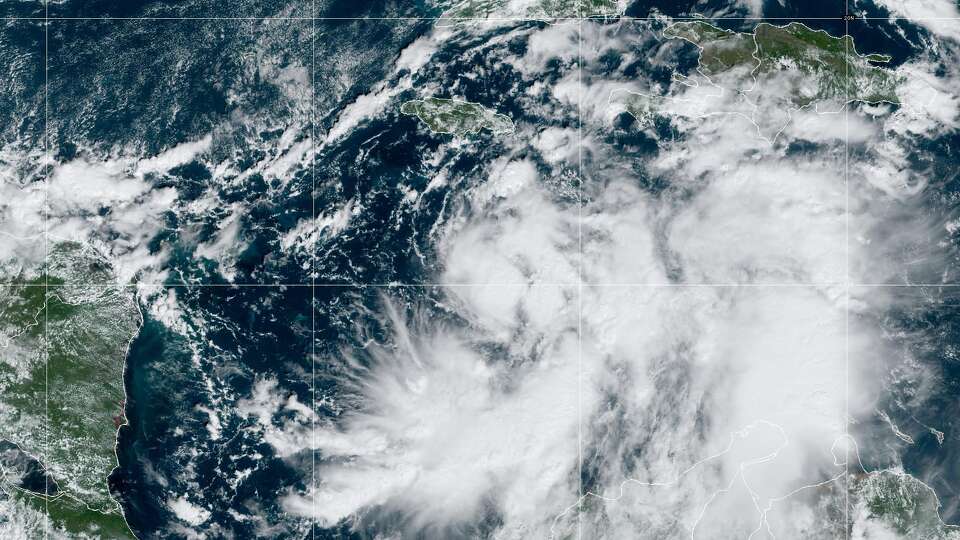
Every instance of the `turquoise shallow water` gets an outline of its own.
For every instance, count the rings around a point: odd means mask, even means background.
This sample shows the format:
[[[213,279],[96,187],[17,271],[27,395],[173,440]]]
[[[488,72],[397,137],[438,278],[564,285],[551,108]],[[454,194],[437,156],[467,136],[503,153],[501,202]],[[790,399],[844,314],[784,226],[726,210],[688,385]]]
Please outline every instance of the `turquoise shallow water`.
[[[177,200],[161,215],[162,229],[147,241],[148,255],[166,254],[161,283],[150,299],[173,297],[183,327],[173,327],[144,306],[147,317],[126,358],[127,419],[118,439],[119,467],[110,482],[132,528],[141,538],[181,538],[187,525],[214,538],[374,538],[379,532],[400,530],[408,516],[376,511],[328,530],[290,514],[283,506],[285,496],[305,490],[326,458],[305,444],[283,456],[267,441],[255,415],[239,409],[266,379],[284,401],[314,405],[320,422],[331,422],[360,407],[351,376],[371,365],[365,349],[370,341],[389,341],[389,331],[378,318],[387,297],[404,309],[453,327],[469,327],[446,292],[430,285],[441,269],[432,231],[444,224],[460,194],[486,180],[486,167],[514,151],[488,133],[430,163],[422,159],[450,142],[423,130],[416,120],[387,107],[275,180],[257,166],[289,136],[299,141],[332,128],[347,105],[383,84],[390,87],[407,74],[391,71],[401,50],[431,29],[438,7],[417,2],[317,2],[309,7],[324,17],[365,20],[308,20],[303,2],[66,2],[51,6],[56,15],[78,17],[196,17],[190,20],[60,20],[50,26],[49,132],[42,128],[42,63],[24,63],[0,100],[5,140],[22,136],[36,146],[48,133],[57,162],[122,155],[151,156],[184,142],[211,135],[210,149],[183,165],[145,177],[152,189],[176,188]],[[960,339],[956,297],[934,286],[905,303],[912,307],[875,315],[895,343],[939,376],[925,401],[910,401],[892,379],[880,404],[915,444],[890,443],[889,426],[875,418],[858,418],[854,431],[862,443],[864,464],[873,469],[899,464],[938,491],[947,522],[960,522],[956,417],[960,370],[952,352]],[[539,94],[520,68],[501,62],[503,56],[523,57],[535,44],[514,29],[548,29],[540,20],[513,24],[446,42],[410,87],[389,99],[396,105],[428,88],[490,105],[519,124],[577,130],[575,107],[559,108],[550,92]],[[672,189],[669,181],[642,168],[659,153],[658,141],[677,135],[675,127],[661,118],[651,134],[636,131],[631,117],[623,115],[595,139],[635,163],[638,188],[654,196]],[[637,42],[629,54],[598,51],[596,63],[585,66],[586,76],[616,72],[657,84],[669,84],[673,64],[689,70],[696,62],[691,50],[676,50],[675,64],[658,62],[640,31],[625,24],[622,34]],[[928,207],[934,216],[956,215],[956,134],[922,142],[907,164],[943,180],[930,189]],[[850,27],[861,51],[892,54],[896,66],[921,54],[911,44],[923,31],[906,24],[901,35],[889,22],[874,20]],[[339,235],[318,241],[307,253],[287,247],[290,232],[315,215],[334,216],[346,206],[359,209]],[[198,256],[197,245],[214,239],[226,226],[232,207],[245,210],[236,227],[243,246],[232,265],[234,287],[215,262]],[[845,26],[837,17],[836,2],[789,4],[768,1],[769,16],[794,18],[837,35]],[[36,61],[45,59],[40,25],[10,22],[3,51]],[[523,154],[567,202],[574,200],[575,171],[555,167],[529,148]],[[672,2],[632,2],[627,15],[684,15],[689,8]],[[465,537],[489,536],[503,517],[491,508],[474,523],[455,533]],[[571,75],[572,59],[546,58],[547,74],[539,82],[549,89]],[[210,514],[192,526],[171,509],[171,500],[186,496]],[[580,470],[583,485],[599,484],[604,463],[599,459]],[[293,408],[276,407],[268,414],[275,425],[297,420]],[[818,150],[815,143],[798,143],[783,151],[794,156]],[[87,219],[109,218],[115,210],[106,204]],[[913,275],[907,269],[907,281],[931,281],[941,276]],[[475,346],[493,355],[506,353],[483,341]],[[697,3],[699,10],[723,9],[724,2]],[[451,182],[428,190],[441,171]],[[193,210],[212,191],[216,204]],[[305,81],[315,93],[309,100],[296,81]],[[587,149],[583,164],[602,168]],[[243,19],[282,14],[280,21]],[[22,2],[25,14],[38,15],[36,7]],[[894,255],[909,261],[913,255],[907,248]],[[682,280],[682,268],[672,268],[671,279]],[[751,23],[723,22],[742,31]],[[942,444],[929,425],[946,434]],[[956,279],[955,258],[947,276]],[[227,162],[234,171],[215,168]]]

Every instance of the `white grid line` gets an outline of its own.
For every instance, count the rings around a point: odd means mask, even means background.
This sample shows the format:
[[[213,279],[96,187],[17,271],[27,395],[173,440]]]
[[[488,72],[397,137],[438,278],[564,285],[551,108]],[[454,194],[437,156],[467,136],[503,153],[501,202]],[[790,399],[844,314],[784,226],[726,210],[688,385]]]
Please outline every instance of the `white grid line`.
[[[665,17],[640,17],[616,15],[599,15],[584,17],[534,17],[530,16],[510,17],[492,17],[488,18],[470,17],[411,16],[407,17],[273,17],[269,16],[229,17],[122,17],[100,16],[76,17],[30,17],[4,16],[1,20],[34,20],[47,22],[66,21],[177,21],[181,20],[200,21],[227,20],[237,21],[282,20],[303,21],[350,21],[354,20],[371,21],[399,20],[406,21],[441,21],[476,22],[518,22],[581,21],[616,20],[621,22],[642,21],[662,21]],[[675,16],[668,19],[675,21],[784,21],[846,21],[848,16],[820,17],[719,17],[697,16]],[[864,21],[904,21],[911,22],[960,20],[960,17],[891,17],[856,17],[851,20]]]
[[[610,288],[620,287],[629,288],[816,288],[820,289],[833,287],[866,288],[890,288],[894,289],[913,288],[944,288],[951,289],[960,288],[960,283],[932,283],[910,284],[838,282],[810,283],[804,282],[784,283],[624,283],[559,282],[475,283],[281,283],[238,283],[234,284],[148,283],[141,282],[124,284],[108,283],[74,284],[12,282],[0,283],[0,287],[19,288],[27,288],[36,287],[54,289],[91,288],[115,289],[119,287],[167,289],[176,288],[188,289],[209,288],[234,289],[245,288],[438,288],[500,287],[504,288],[533,287],[561,288],[565,287]]]
[[[582,397],[583,361],[583,234],[582,230],[583,216],[583,188],[584,184],[583,167],[582,114],[583,87],[583,21],[578,22],[578,60],[577,65],[578,75],[577,120],[578,165],[577,188],[578,218],[578,254],[577,265],[578,269],[577,292],[577,346],[577,453],[578,457],[577,472],[578,498],[577,527],[577,540],[582,540],[583,508],[583,420]]]
[[[49,516],[50,466],[49,458],[50,436],[49,393],[49,350],[50,346],[48,313],[49,291],[48,269],[49,263],[49,190],[50,182],[48,166],[50,162],[49,135],[49,26],[49,0],[44,0],[44,44],[43,48],[44,68],[44,153],[45,162],[43,166],[44,190],[44,199],[42,211],[43,216],[44,236],[43,248],[44,256],[44,287],[43,291],[44,323],[43,333],[44,339],[42,355],[44,359],[44,397],[45,425],[43,447],[44,491],[44,510],[46,514],[44,522],[44,540],[49,539],[51,521]]]
[[[317,417],[316,368],[316,269],[317,249],[315,245],[311,249],[310,275],[311,285],[311,299],[310,303],[311,317],[311,395],[313,415],[311,421],[313,443],[311,450],[311,490],[317,485],[316,464],[316,455],[318,444]],[[315,173],[316,151],[316,114],[315,85],[316,69],[315,63],[316,53],[316,19],[311,19],[310,38],[311,42],[310,81],[310,116],[311,152],[310,164],[311,180],[311,209],[312,219],[311,223],[314,227],[317,221],[316,200],[316,178]],[[316,16],[316,0],[311,0],[311,18]],[[316,523],[311,523],[311,539],[316,540]],[[315,515],[319,515],[319,498],[314,497],[315,505]]]
[[[578,495],[582,498],[583,439],[582,434],[582,287],[670,288],[757,288],[798,287],[819,288],[843,286],[845,295],[845,434],[849,440],[849,309],[851,288],[960,288],[960,283],[851,283],[850,275],[849,134],[849,107],[845,108],[844,174],[846,217],[846,279],[842,282],[806,283],[587,283],[583,281],[583,248],[582,225],[583,197],[582,115],[583,23],[605,17],[545,18],[518,17],[514,18],[454,18],[461,21],[492,22],[527,22],[578,21],[578,216],[578,282],[571,283],[316,283],[316,252],[311,252],[311,279],[309,283],[243,283],[239,284],[175,283],[141,283],[121,285],[126,287],[189,288],[230,288],[311,287],[311,387],[314,410],[316,405],[315,367],[316,355],[315,297],[317,288],[442,288],[477,287],[578,287]],[[50,160],[48,114],[49,81],[48,62],[50,23],[56,21],[176,21],[198,20],[257,21],[288,20],[311,21],[311,139],[315,147],[315,97],[313,93],[315,70],[316,21],[438,20],[437,17],[131,17],[49,17],[48,2],[44,2],[44,17],[4,17],[4,20],[38,20],[44,23],[44,154]],[[44,462],[49,452],[48,323],[46,309],[44,314],[45,408],[47,423],[44,444]],[[706,20],[844,20],[845,36],[849,34],[849,17],[839,17],[794,17],[772,18],[738,17],[713,17]],[[48,235],[49,228],[47,207],[50,187],[48,182],[44,194],[44,260],[46,265],[49,256]],[[858,17],[860,21],[874,20],[891,21],[960,20],[955,18]],[[849,530],[849,460],[846,461],[844,537]],[[1,283],[0,287],[42,287],[46,290],[72,285],[50,284],[45,274],[43,284]],[[312,216],[316,220],[315,181],[315,165],[311,162]],[[620,22],[659,20],[651,17],[619,17]],[[578,538],[582,538],[582,512],[578,512]],[[118,287],[115,283],[83,285],[87,287]],[[845,66],[847,82],[846,90],[849,103],[849,64]],[[315,454],[312,458],[312,480],[316,481]],[[698,17],[674,17],[673,20],[702,20]],[[44,537],[49,538],[49,522],[45,520]],[[315,13],[315,0],[311,1],[311,10]],[[44,505],[49,516],[49,499]],[[45,476],[45,488],[49,489],[48,480]],[[849,49],[849,41],[845,41],[845,48]]]
[[[850,86],[851,82],[849,66],[850,49],[850,43],[853,39],[849,31],[849,3],[845,0],[844,7],[846,15],[844,19],[845,81],[844,134],[844,175],[845,197],[845,268],[844,301],[844,411],[844,437],[848,446],[850,441],[849,429],[850,423],[849,391],[850,387],[850,357],[849,353],[850,329],[849,323],[850,309],[850,188],[849,161],[849,114],[851,106]],[[843,538],[848,538],[851,532],[849,509],[850,456],[848,449],[844,461],[845,474],[844,479],[844,523]]]

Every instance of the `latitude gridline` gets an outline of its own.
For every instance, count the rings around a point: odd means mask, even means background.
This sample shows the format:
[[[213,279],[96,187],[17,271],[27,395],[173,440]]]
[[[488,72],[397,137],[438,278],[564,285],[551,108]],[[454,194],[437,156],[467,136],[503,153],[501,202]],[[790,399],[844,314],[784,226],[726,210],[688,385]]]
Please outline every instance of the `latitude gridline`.
[[[312,269],[310,281],[288,283],[278,282],[220,283],[194,283],[178,280],[165,283],[146,283],[140,282],[129,284],[103,283],[93,283],[82,285],[92,287],[179,287],[255,287],[259,286],[276,287],[302,287],[307,286],[336,287],[340,286],[349,287],[359,286],[380,287],[438,287],[451,286],[455,287],[478,286],[577,286],[579,282],[570,282],[542,283],[534,282],[462,284],[456,283],[389,283],[316,281],[315,276],[316,252],[310,254]],[[746,287],[759,286],[781,287],[804,286],[814,287],[829,286],[837,286],[848,284],[848,280],[829,282],[739,283],[705,282],[670,283],[666,282],[582,282],[586,286],[664,287],[703,286],[733,287],[742,286]],[[333,18],[315,17],[257,17],[159,18],[61,18],[60,20],[136,21],[141,20],[228,20],[243,21],[260,20],[264,21],[283,20],[297,20],[314,22],[320,20],[439,20],[439,18],[421,17],[386,17],[378,18],[356,17]],[[894,282],[872,283],[849,283],[849,285],[859,287],[960,287],[960,277],[957,282],[939,283],[900,283]],[[520,17],[505,19],[462,18],[466,21],[491,22],[506,20],[550,23],[545,18]],[[0,286],[43,287],[76,287],[80,285],[34,284],[13,281],[0,282]],[[783,20],[829,20],[845,22],[845,35],[849,35],[849,20],[845,17],[831,17],[779,18]],[[621,17],[617,24],[635,21],[659,21],[664,19],[656,17]],[[563,19],[569,21],[592,22],[604,21],[613,17],[595,16]],[[582,205],[582,184],[583,180],[582,167],[578,165],[578,207]],[[763,20],[757,17],[716,17],[708,20]],[[316,186],[314,162],[310,163],[313,191]],[[313,219],[316,220],[316,197],[311,197]],[[705,20],[701,17],[673,18],[683,20]],[[578,231],[579,248],[582,252],[582,231]],[[316,34],[311,32],[311,47],[315,44]],[[315,121],[311,116],[310,127],[312,132],[315,128]],[[311,141],[315,150],[316,140],[315,133],[312,134]],[[844,111],[845,121],[850,108],[845,106]],[[311,105],[310,116],[315,114],[315,106]],[[849,220],[849,201],[847,201],[846,215]],[[315,66],[311,66],[311,79],[315,73]],[[849,183],[846,176],[849,172],[845,169],[845,183]],[[583,108],[578,100],[578,109]],[[48,216],[44,213],[45,225]],[[882,20],[890,20],[887,18],[874,18]],[[582,36],[582,32],[578,30],[578,36]],[[47,28],[43,30],[46,38]],[[49,238],[44,238],[45,245]],[[59,20],[52,17],[50,21]],[[849,237],[847,241],[849,252]]]
[[[344,21],[363,20],[368,21],[407,20],[474,22],[543,22],[560,21],[581,22],[614,20],[618,22],[645,21],[662,21],[666,20],[683,21],[741,20],[746,21],[791,21],[814,20],[839,21],[919,21],[960,20],[960,17],[904,17],[900,16],[880,17],[835,16],[829,17],[725,17],[689,16],[637,17],[610,14],[576,17],[492,17],[488,18],[474,17],[450,17],[428,16],[392,17],[257,17],[126,17],[104,16],[74,17],[56,17],[4,16],[0,18],[4,20],[32,20],[45,22],[66,21],[143,21],[210,20],[263,21],[301,20],[306,21]]]
[[[563,287],[578,286],[578,305],[582,310],[582,287],[625,287],[630,288],[691,287],[742,288],[767,287],[802,287],[845,286],[846,333],[846,367],[849,372],[849,287],[904,288],[920,287],[925,288],[960,287],[960,283],[918,284],[898,284],[894,283],[862,284],[851,283],[849,279],[849,126],[849,95],[844,110],[846,130],[844,139],[845,153],[844,183],[846,191],[846,234],[847,280],[835,283],[737,283],[733,284],[713,283],[585,283],[580,279],[574,283],[461,284],[375,284],[315,283],[316,272],[311,271],[311,283],[278,284],[274,283],[244,284],[165,283],[161,284],[89,284],[81,286],[50,285],[46,276],[43,284],[24,284],[18,283],[0,284],[1,287],[18,286],[38,286],[50,289],[61,287],[82,287],[86,288],[107,287],[156,287],[160,289],[202,287],[232,288],[237,287],[312,287],[338,287],[345,288],[386,287],[450,288],[463,287]],[[439,18],[413,17],[398,17],[382,18],[360,17],[347,18],[299,17],[282,18],[270,17],[237,17],[117,18],[104,17],[64,18],[4,17],[4,19],[38,19],[44,21],[44,87],[44,152],[49,159],[48,118],[49,77],[48,68],[48,46],[49,22],[57,20],[297,20],[310,20],[314,23],[318,20],[439,20]],[[582,56],[582,22],[618,17],[597,16],[570,18],[530,18],[492,19],[470,18],[456,19],[462,21],[492,22],[501,21],[527,21],[546,22],[559,20],[570,21],[580,21],[578,28],[578,78],[582,78],[583,61]],[[582,81],[578,86],[578,196],[578,212],[582,213],[582,190],[584,178],[582,172]],[[849,35],[850,18],[840,17],[765,18],[749,17],[732,17],[706,18],[712,20],[844,20],[845,35]],[[44,214],[44,240],[45,264],[49,253],[49,215],[45,203]],[[867,18],[862,17],[855,20],[960,20],[960,18],[917,18],[881,17]],[[316,31],[311,33],[311,83],[315,82],[315,53]],[[578,270],[582,273],[583,254],[582,249],[582,223],[578,223]],[[314,114],[315,106],[311,103],[310,126],[314,148],[316,143]],[[619,17],[620,22],[660,19],[648,17]],[[582,413],[578,396],[578,430],[582,428]],[[316,335],[315,321],[312,321],[312,347],[315,347]],[[47,348],[49,339],[45,340],[43,354],[47,365],[49,360]],[[315,189],[314,163],[313,159],[310,166],[313,186]],[[316,250],[311,250],[311,263],[315,263],[317,256]],[[311,300],[311,314],[315,317],[316,310],[315,301]],[[577,506],[582,505],[583,495],[581,485]],[[582,455],[578,447],[578,468],[582,466]],[[578,511],[578,539],[582,534],[579,525],[581,515]],[[314,220],[316,219],[315,205],[316,197],[312,197]],[[44,459],[50,446],[47,439],[44,451]],[[582,332],[578,332],[578,344],[582,346]],[[849,402],[849,378],[847,374],[847,402]],[[849,458],[846,462],[847,472],[845,484],[849,475]],[[44,194],[46,200],[49,196],[49,182]],[[46,170],[41,177],[45,180],[50,179]],[[582,325],[582,311],[578,311],[578,320]],[[48,525],[45,521],[45,536],[49,535]],[[49,325],[45,324],[44,332],[46,339]],[[311,534],[315,536],[316,528],[311,525]],[[311,477],[315,480],[315,461]],[[312,389],[315,403],[316,391],[314,384]],[[844,520],[849,529],[849,515]],[[849,503],[845,507],[845,515],[849,510]],[[849,499],[849,491],[845,489],[845,495]],[[578,369],[578,380],[583,371]],[[850,424],[845,423],[845,432]],[[43,8],[48,8],[46,1]],[[312,359],[314,365],[316,355]]]
[[[316,283],[302,282],[285,283],[281,282],[246,283],[200,283],[178,282],[153,283],[147,282],[125,283],[110,283],[106,282],[79,284],[14,282],[0,283],[0,288],[99,289],[132,288],[156,289],[231,288],[400,288],[516,288],[520,287],[541,288],[559,288],[579,286],[605,288],[749,288],[810,288],[819,289],[844,286],[879,289],[884,288],[914,288],[933,289],[944,288],[951,289],[960,288],[960,283],[868,283],[839,281],[835,282],[745,282],[741,283],[723,282],[675,282],[540,282],[460,283],[456,282],[444,283],[425,282],[421,283],[341,282],[320,282]]]
[[[760,289],[764,288],[779,289],[801,288],[818,289],[848,286],[852,288],[871,289],[901,289],[918,288],[927,289],[950,288],[960,288],[960,283],[938,284],[903,284],[842,282],[820,283],[630,283],[604,283],[582,282],[558,283],[424,283],[417,284],[397,283],[269,283],[165,283],[161,284],[143,283],[117,284],[103,283],[77,284],[60,284],[22,283],[0,283],[0,288],[47,288],[52,290],[61,289],[97,289],[138,288],[163,290],[172,289],[218,288],[224,289],[241,288],[335,288],[351,289],[376,288],[386,289],[397,288],[449,288],[453,289],[472,288],[567,288],[581,286],[589,288],[624,288],[628,289],[647,288],[659,289],[674,288],[689,288]]]

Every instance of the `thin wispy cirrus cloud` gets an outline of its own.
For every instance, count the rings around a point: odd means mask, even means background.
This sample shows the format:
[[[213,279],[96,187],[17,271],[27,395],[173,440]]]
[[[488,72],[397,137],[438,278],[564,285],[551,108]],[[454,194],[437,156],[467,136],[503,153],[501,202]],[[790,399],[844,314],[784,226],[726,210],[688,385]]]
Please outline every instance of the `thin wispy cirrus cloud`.
[[[888,10],[892,19],[896,17],[907,19],[920,25],[939,37],[951,39],[955,42],[960,42],[960,8],[954,0],[876,0],[876,4]]]
[[[956,96],[933,77],[933,65],[916,62],[897,68],[910,74],[898,89],[903,108],[846,106],[846,111],[795,110],[776,142],[758,135],[749,120],[737,114],[671,118],[681,135],[667,140],[650,131],[660,150],[637,170],[609,139],[617,113],[607,99],[582,101],[580,150],[587,156],[582,209],[554,189],[558,170],[578,166],[576,153],[558,151],[556,141],[573,138],[559,129],[519,126],[535,135],[514,141],[506,156],[485,168],[486,179],[467,191],[462,209],[437,234],[443,307],[456,313],[460,323],[440,322],[426,305],[411,305],[385,294],[379,324],[392,333],[359,349],[343,350],[344,386],[360,405],[334,420],[299,417],[277,424],[270,413],[257,415],[283,455],[318,451],[317,483],[286,496],[286,509],[330,526],[343,522],[388,524],[398,532],[436,537],[492,531],[502,538],[563,537],[579,530],[589,537],[716,537],[765,531],[780,537],[829,526],[799,503],[826,491],[855,458],[847,426],[851,418],[870,416],[883,388],[868,375],[871,364],[896,353],[885,348],[881,329],[853,314],[890,307],[881,300],[862,301],[848,285],[897,280],[901,269],[881,262],[902,242],[923,243],[946,224],[922,217],[923,180],[901,160],[909,137],[957,127]],[[653,87],[587,68],[581,77],[563,76],[555,100],[577,103],[577,96],[608,95],[618,87]],[[589,23],[586,30],[607,45],[629,47],[631,34]],[[532,79],[548,60],[533,49],[517,61]],[[556,26],[543,29],[551,48],[577,45],[564,37],[571,29]],[[252,399],[273,412],[285,406],[268,388]],[[948,254],[932,252],[919,265],[938,275]],[[877,226],[897,219],[898,235],[886,236]],[[670,187],[657,190],[642,187],[651,176]],[[549,173],[533,165],[531,155],[553,167]]]

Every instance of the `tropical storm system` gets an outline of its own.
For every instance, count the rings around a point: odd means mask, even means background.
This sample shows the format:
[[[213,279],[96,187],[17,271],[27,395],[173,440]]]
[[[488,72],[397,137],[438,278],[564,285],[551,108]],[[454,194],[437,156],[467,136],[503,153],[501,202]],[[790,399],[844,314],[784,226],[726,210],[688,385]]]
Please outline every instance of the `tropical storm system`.
[[[0,539],[153,539],[960,540],[960,4],[945,0],[0,0]]]

